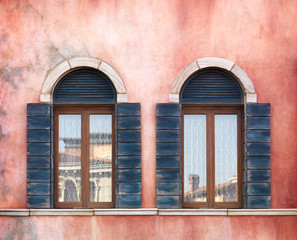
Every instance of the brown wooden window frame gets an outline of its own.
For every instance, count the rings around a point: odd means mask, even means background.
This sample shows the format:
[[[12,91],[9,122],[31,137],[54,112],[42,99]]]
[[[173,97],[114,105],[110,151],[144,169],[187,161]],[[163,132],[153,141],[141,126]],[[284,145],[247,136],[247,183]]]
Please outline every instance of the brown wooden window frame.
[[[182,176],[182,207],[187,208],[242,208],[243,198],[242,194],[243,190],[243,170],[242,165],[243,155],[242,150],[243,146],[242,141],[242,106],[207,106],[187,105],[183,105],[182,108]],[[184,202],[184,115],[190,114],[200,114],[206,115],[206,151],[207,171],[206,170],[207,177],[206,186],[207,192],[207,202]],[[218,114],[237,114],[237,174],[238,178],[237,185],[237,202],[215,202],[215,134],[215,125],[214,116]]]
[[[55,106],[54,109],[54,207],[57,208],[113,208],[115,205],[115,105],[111,105],[81,106],[68,106]],[[112,115],[112,202],[89,202],[89,115],[93,114],[108,114]],[[59,194],[59,180],[58,182],[59,174],[59,158],[58,160],[59,152],[59,114],[81,114],[81,195],[80,202],[59,202],[58,198]]]

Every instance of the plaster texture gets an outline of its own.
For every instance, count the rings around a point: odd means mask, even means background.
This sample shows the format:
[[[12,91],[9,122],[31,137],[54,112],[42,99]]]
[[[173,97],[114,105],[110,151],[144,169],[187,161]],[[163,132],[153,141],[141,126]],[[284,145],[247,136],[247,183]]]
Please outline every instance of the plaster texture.
[[[0,6],[0,208],[26,208],[26,103],[40,102],[40,95],[43,84],[50,71],[62,62],[75,57],[91,57],[100,59],[110,64],[122,80],[126,88],[128,102],[141,102],[141,131],[143,208],[156,208],[156,119],[155,114],[156,103],[169,102],[168,97],[175,79],[184,68],[197,59],[216,57],[228,60],[239,66],[246,72],[254,85],[259,103],[271,103],[271,208],[297,208],[297,147],[297,33],[296,29],[297,15],[297,1],[255,0],[232,1],[226,0],[197,0],[131,1],[57,0],[1,0]],[[160,239],[162,235],[169,239],[216,239],[223,237],[227,239],[239,239],[244,236],[248,239],[296,239],[296,217],[236,217],[146,216],[129,217],[125,216],[85,217],[35,217],[18,218],[0,217],[0,238],[16,239],[8,236],[28,236],[32,239],[67,239],[83,239],[94,239],[135,239],[139,236],[146,236],[140,239]]]
[[[158,240],[165,239],[228,239],[232,240],[243,239],[263,240],[280,239],[297,239],[297,231],[296,226],[297,216],[276,217],[272,216],[267,217],[257,216],[242,217],[208,216],[144,216],[95,216],[91,217],[87,216],[73,216],[69,217],[65,216],[35,216],[33,217],[21,217],[17,218],[11,217],[4,217],[0,218],[0,223],[2,227],[0,230],[0,237],[3,239],[40,239],[44,240],[57,239],[88,239],[93,240],[115,239],[119,240],[128,239],[134,240],[143,239],[143,240],[150,239]]]

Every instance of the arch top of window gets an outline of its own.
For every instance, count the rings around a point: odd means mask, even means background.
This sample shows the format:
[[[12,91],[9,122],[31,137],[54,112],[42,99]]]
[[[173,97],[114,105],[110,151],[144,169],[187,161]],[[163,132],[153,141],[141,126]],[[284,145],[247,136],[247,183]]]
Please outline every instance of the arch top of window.
[[[108,64],[100,59],[87,57],[80,57],[76,58],[72,58],[68,60],[64,61],[51,70],[47,76],[43,84],[40,96],[40,101],[44,103],[53,103],[53,94],[56,86],[59,82],[65,75],[73,70],[80,68],[87,68],[101,71],[107,76],[113,85],[116,91],[116,95],[117,102],[127,102],[127,94],[125,86],[122,80],[116,71]]]
[[[251,80],[248,76],[239,66],[232,62],[224,59],[211,57],[209,58],[205,58],[199,59],[193,62],[185,68],[183,69],[175,80],[172,86],[171,91],[169,95],[169,102],[176,103],[180,103],[180,93],[182,90],[184,85],[191,75],[203,69],[214,68],[220,70],[220,69],[226,72],[235,77],[239,84],[242,89],[244,96],[244,103],[257,103],[257,95],[255,89]]]

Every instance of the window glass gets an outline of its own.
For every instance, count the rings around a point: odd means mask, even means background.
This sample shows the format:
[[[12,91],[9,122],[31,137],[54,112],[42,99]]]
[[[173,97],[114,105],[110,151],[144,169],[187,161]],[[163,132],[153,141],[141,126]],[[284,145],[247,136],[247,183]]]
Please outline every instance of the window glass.
[[[81,189],[80,185],[81,179],[81,115],[64,115],[60,114],[59,117],[59,175],[58,179],[59,183],[59,202],[80,202]]]
[[[215,115],[215,202],[237,202],[237,115]]]
[[[203,107],[185,106],[183,109],[183,204],[184,207],[219,208],[234,208],[241,207],[242,197],[242,173],[241,132],[241,107]]]
[[[89,181],[90,185],[89,192],[89,202],[108,202],[112,201],[112,115],[90,115],[89,118],[90,125],[89,132],[89,159],[90,163],[89,168]]]
[[[184,187],[184,202],[206,202],[207,193],[206,188],[206,148],[206,115],[184,115],[184,181],[183,179]]]
[[[55,207],[67,208],[84,207],[95,208],[106,207],[114,207],[114,149],[113,131],[114,125],[114,107],[85,107],[73,106],[71,107],[56,107],[55,112],[55,149]]]

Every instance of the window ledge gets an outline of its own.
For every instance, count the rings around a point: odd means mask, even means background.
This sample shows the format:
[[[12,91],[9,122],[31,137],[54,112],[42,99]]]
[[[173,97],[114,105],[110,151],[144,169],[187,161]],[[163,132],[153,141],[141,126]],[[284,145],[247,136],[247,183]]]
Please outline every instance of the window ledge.
[[[297,209],[168,209],[146,208],[140,208],[138,209],[0,209],[0,216],[12,216],[16,217],[37,216],[106,216],[110,215],[117,216],[145,216],[143,215],[151,216],[155,215],[166,216],[297,216]]]
[[[228,215],[231,216],[253,216],[251,215],[258,216],[262,216],[260,215],[266,216],[270,216],[285,215],[283,216],[297,215],[297,208],[295,209],[229,209],[228,211]]]
[[[158,215],[158,209],[156,208],[141,208],[137,209],[94,209],[94,215]]]
[[[29,209],[0,209],[0,216],[29,216]]]
[[[214,216],[212,215],[219,216],[227,216],[227,209],[159,209],[158,212],[159,213],[158,215],[194,215],[205,215]]]
[[[159,209],[158,211],[158,215],[182,215],[213,216],[278,216],[276,215],[283,216],[292,216],[297,215],[297,208],[295,209]]]
[[[116,209],[0,209],[0,216],[92,216],[97,215],[95,216],[106,215],[135,215],[133,216],[142,215],[158,215],[158,211],[157,208],[150,208],[128,209],[120,209],[114,208]]]
[[[58,216],[62,215],[67,216],[90,216],[94,215],[94,210],[92,209],[30,209],[30,216]]]

